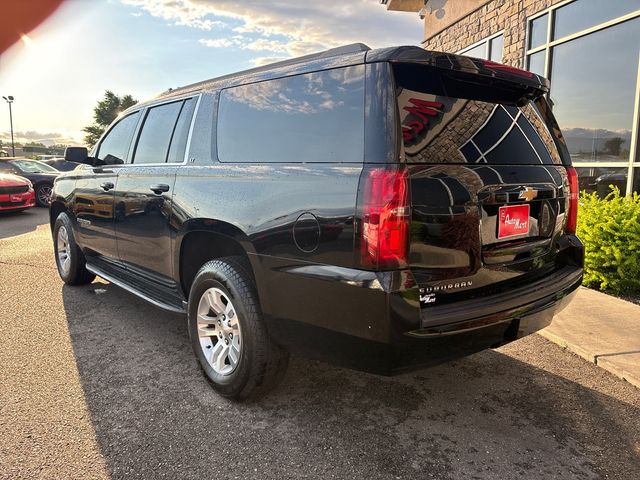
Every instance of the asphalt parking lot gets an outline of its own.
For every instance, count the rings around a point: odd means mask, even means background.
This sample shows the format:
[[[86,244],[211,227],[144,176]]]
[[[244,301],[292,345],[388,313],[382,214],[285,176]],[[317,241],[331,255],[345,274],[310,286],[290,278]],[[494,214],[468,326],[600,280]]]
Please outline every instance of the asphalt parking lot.
[[[239,404],[220,399],[201,377],[189,347],[184,318],[161,311],[103,281],[75,289],[63,285],[55,271],[46,210],[34,209],[21,215],[0,216],[0,478],[172,478],[352,478],[385,479],[433,478],[640,479],[640,393],[634,387],[536,335],[495,350],[432,369],[391,378],[373,376],[294,357],[282,387],[262,400]]]

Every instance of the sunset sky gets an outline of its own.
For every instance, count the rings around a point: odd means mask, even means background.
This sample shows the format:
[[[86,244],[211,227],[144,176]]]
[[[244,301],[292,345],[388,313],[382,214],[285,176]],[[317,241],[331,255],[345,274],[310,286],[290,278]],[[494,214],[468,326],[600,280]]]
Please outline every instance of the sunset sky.
[[[389,12],[376,0],[272,1],[246,0],[241,2],[225,0],[68,0],[46,21],[0,56],[0,95],[14,95],[14,128],[17,141],[42,141],[46,143],[79,143],[83,136],[81,129],[92,121],[92,108],[107,88],[120,95],[128,93],[140,100],[155,96],[166,89],[248,68],[274,60],[310,53],[353,42],[363,42],[372,47],[419,43],[422,36],[422,23],[416,13]],[[9,139],[9,117],[6,103],[0,102],[0,140]]]

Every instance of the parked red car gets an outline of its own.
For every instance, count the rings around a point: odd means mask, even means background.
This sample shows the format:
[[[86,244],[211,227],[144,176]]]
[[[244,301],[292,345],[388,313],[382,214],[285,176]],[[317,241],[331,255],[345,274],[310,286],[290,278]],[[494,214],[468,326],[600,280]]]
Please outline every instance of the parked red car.
[[[9,211],[21,211],[35,206],[35,194],[31,182],[25,178],[11,174],[4,174],[0,173],[0,212]]]

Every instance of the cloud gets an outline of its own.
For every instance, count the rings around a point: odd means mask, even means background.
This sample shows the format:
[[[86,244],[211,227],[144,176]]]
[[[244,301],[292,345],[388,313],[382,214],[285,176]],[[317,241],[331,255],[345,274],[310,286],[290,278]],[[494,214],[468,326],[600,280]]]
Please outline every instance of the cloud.
[[[60,131],[45,131],[27,130],[25,131],[14,131],[14,141],[18,143],[35,142],[42,143],[46,145],[61,144],[82,144],[82,132]],[[0,132],[0,139],[3,143],[3,149],[10,147],[11,141],[11,135],[9,131]]]
[[[173,22],[177,25],[187,26],[204,30],[210,30],[216,27],[227,27],[226,23],[218,20],[214,20],[206,18],[208,14],[207,9],[208,2],[199,2],[187,0],[122,0],[122,4],[133,6],[141,7],[153,16],[162,18]]]
[[[418,44],[422,38],[422,25],[417,15],[410,13],[389,12],[376,0],[324,0],[320,2],[302,2],[298,0],[283,0],[272,2],[260,0],[247,0],[240,2],[231,0],[120,0],[125,4],[133,6],[178,25],[183,25],[202,30],[215,31],[217,38],[201,38],[200,43],[212,48],[232,48],[281,54],[286,57],[302,55],[350,43],[361,42],[377,47],[404,44]],[[259,59],[254,59],[255,64],[264,63]]]
[[[318,72],[303,76],[291,77],[283,79],[278,82],[259,82],[240,88],[226,90],[226,98],[230,101],[244,104],[255,110],[266,110],[294,114],[309,114],[334,109],[342,106],[349,102],[361,87],[357,84],[347,89],[345,85],[352,83],[344,80],[351,79],[359,79],[361,83],[365,70],[361,65],[357,65],[327,72]]]
[[[223,38],[219,38],[217,39],[199,39],[199,43],[211,48],[221,48],[230,47],[235,45],[233,39]]]

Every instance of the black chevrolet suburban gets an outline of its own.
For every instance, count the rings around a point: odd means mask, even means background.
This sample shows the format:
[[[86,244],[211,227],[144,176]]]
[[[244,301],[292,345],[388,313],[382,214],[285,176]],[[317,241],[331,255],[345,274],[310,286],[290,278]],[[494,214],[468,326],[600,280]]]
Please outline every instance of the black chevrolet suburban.
[[[186,314],[193,350],[206,377],[221,395],[238,399],[268,390],[283,376],[291,352],[371,372],[388,375],[465,356],[487,348],[499,346],[547,326],[572,297],[582,280],[583,247],[576,235],[578,182],[565,142],[546,99],[548,81],[533,73],[490,61],[408,47],[375,49],[355,44],[170,90],[121,114],[91,151],[69,151],[82,166],[59,177],[53,188],[50,216],[58,272],[68,285],[88,284],[98,275],[161,308]]]

